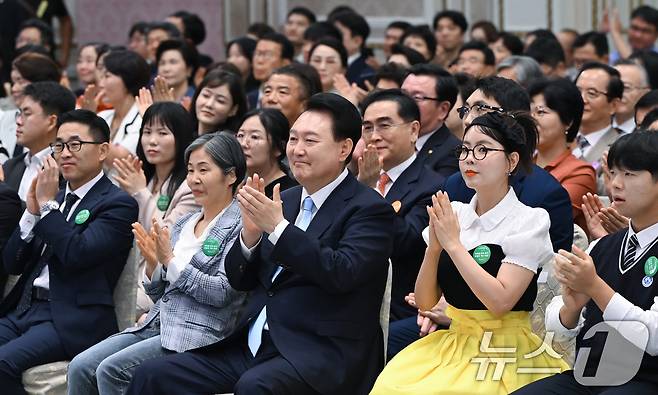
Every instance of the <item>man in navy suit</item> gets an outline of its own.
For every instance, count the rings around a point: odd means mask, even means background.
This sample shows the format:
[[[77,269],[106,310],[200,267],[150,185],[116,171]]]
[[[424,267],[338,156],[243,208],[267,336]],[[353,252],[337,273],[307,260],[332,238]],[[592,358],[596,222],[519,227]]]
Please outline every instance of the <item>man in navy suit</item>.
[[[339,30],[342,35],[343,44],[348,54],[348,66],[346,72],[346,77],[350,85],[354,83],[365,89],[364,81],[374,77],[375,71],[366,62],[367,56],[365,50],[367,40],[370,33],[370,28],[365,18],[353,11],[341,11],[334,15],[330,21]]]
[[[0,167],[0,264],[2,264],[2,252],[7,241],[17,225],[21,215],[21,201],[17,193],[3,182],[3,176],[2,167]],[[0,302],[2,299],[2,293],[4,290],[7,277],[4,271],[0,271]]]
[[[423,259],[426,246],[421,233],[424,228],[428,226],[429,220],[426,207],[432,205],[431,196],[439,190],[444,181],[444,177],[428,168],[416,154],[414,149],[420,127],[420,112],[414,100],[398,89],[376,91],[367,96],[361,104],[364,117],[362,135],[368,145],[359,161],[359,180],[364,183],[378,190],[396,212],[394,249],[391,259],[393,273],[392,280],[390,317],[391,325],[389,329],[392,334],[400,321],[410,318],[415,325],[417,310],[404,301],[406,296],[413,291],[416,279]],[[388,340],[389,357],[408,344],[398,344],[392,335]]]
[[[92,112],[84,110],[76,110],[61,115],[55,142],[51,145],[54,157],[47,156],[27,195],[27,208],[4,250],[4,269],[11,274],[22,274],[20,280],[0,306],[0,387],[3,393],[14,394],[24,393],[21,380],[23,371],[34,366],[70,358],[118,330],[113,304],[113,290],[121,273],[132,245],[131,223],[138,219],[138,209],[136,201],[112,184],[103,174],[103,162],[109,151],[109,129],[106,123]],[[65,190],[57,191],[60,171],[67,182]]]
[[[273,201],[264,196],[262,180],[255,175],[239,193],[243,224],[240,240],[233,245],[226,262],[227,277],[234,288],[251,292],[241,324],[233,336],[214,347],[172,355],[144,363],[137,369],[128,393],[137,394],[234,392],[238,394],[367,394],[384,363],[382,330],[379,324],[379,314],[393,242],[394,210],[374,190],[358,182],[345,168],[361,132],[361,118],[357,110],[349,101],[335,94],[321,93],[310,98],[307,109],[291,128],[287,152],[292,171],[300,186],[287,190],[279,197],[279,187],[275,185]]]
[[[438,66],[427,64],[418,64],[409,69],[409,74],[405,79],[401,88],[416,101],[419,107],[421,116],[419,136],[416,142],[417,157],[427,166],[444,177],[448,177],[458,171],[458,161],[454,154],[455,149],[460,145],[460,141],[455,137],[445,125],[445,121],[456,101],[458,90],[457,82],[450,73]]]

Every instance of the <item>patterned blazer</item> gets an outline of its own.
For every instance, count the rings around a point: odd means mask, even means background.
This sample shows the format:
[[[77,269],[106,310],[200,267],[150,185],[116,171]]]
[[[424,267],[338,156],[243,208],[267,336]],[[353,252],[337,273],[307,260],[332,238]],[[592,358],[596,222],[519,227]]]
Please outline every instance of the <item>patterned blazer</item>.
[[[199,249],[174,283],[170,283],[165,279],[166,273],[159,268],[155,270],[149,284],[144,283],[147,294],[156,302],[140,327],[126,329],[127,332],[139,331],[159,316],[162,346],[166,349],[181,352],[213,344],[229,336],[234,330],[246,300],[247,293],[234,290],[229,284],[226,275],[224,262],[230,248],[239,236],[242,227],[240,211],[235,198],[210,231],[209,236],[219,241],[219,252],[214,256],[208,257]],[[172,229],[172,245],[176,244],[185,225],[198,210],[181,217]]]

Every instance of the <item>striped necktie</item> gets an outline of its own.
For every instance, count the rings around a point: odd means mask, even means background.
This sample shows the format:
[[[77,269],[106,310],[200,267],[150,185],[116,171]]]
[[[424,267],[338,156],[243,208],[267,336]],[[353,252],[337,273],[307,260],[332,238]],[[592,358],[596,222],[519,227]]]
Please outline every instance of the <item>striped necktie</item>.
[[[632,266],[635,260],[636,252],[639,243],[635,234],[630,236],[622,264],[622,270],[626,270]]]

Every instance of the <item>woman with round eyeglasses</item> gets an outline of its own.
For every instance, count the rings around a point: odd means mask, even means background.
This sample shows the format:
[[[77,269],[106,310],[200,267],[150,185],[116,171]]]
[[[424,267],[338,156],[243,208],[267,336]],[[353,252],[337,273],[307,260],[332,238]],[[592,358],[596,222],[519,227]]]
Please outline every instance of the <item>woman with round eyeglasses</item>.
[[[586,221],[581,207],[583,203],[583,195],[590,193],[595,194],[597,190],[596,174],[594,168],[588,163],[575,157],[569,146],[574,140],[579,129],[584,106],[580,92],[571,81],[563,79],[552,80],[542,79],[532,84],[529,88],[529,92],[533,117],[537,123],[539,137],[535,159],[536,164],[549,172],[568,192],[572,205],[574,222],[587,232]]]
[[[470,203],[450,202],[446,193],[440,191],[432,197],[432,206],[427,208],[430,220],[422,235],[428,243],[415,286],[415,302],[420,311],[429,311],[444,296],[448,304],[446,314],[452,321],[449,329],[436,331],[411,344],[392,359],[377,380],[371,394],[408,394],[431,393],[471,394],[506,394],[550,374],[545,371],[560,372],[569,368],[565,362],[546,353],[534,353],[544,342],[532,332],[529,317],[536,295],[538,270],[554,258],[549,232],[550,220],[545,209],[528,207],[518,200],[508,180],[519,168],[531,169],[537,134],[533,119],[526,113],[503,114],[491,111],[477,118],[466,128],[461,148],[457,149],[460,171],[468,187],[477,191]],[[508,348],[502,372],[490,374],[479,374],[482,366],[501,357],[500,350],[490,351],[502,347]],[[522,370],[532,374],[519,374]]]

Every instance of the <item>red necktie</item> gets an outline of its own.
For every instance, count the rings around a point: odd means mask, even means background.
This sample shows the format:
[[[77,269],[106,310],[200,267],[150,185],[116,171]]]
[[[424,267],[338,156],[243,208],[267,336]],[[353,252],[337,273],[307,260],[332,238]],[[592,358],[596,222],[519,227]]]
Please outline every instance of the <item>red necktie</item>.
[[[381,195],[384,196],[385,194],[386,186],[391,180],[387,173],[383,172],[385,173],[380,174],[379,180],[378,183],[378,188],[377,188]]]

